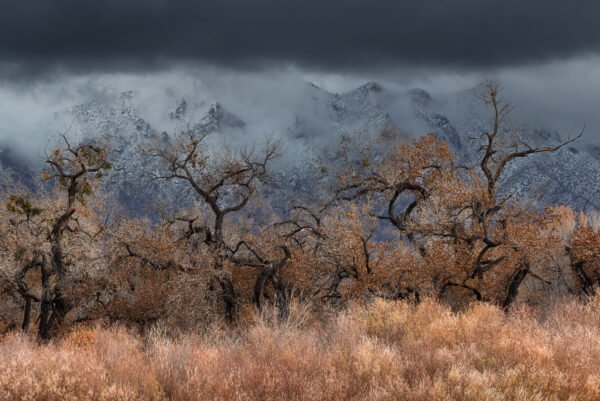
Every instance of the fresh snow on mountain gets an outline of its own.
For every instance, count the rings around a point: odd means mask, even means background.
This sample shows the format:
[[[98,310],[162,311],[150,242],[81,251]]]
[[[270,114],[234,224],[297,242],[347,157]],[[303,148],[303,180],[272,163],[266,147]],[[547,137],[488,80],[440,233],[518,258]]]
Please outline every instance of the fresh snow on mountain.
[[[407,136],[430,132],[449,143],[461,161],[472,164],[476,160],[479,142],[471,138],[479,136],[489,125],[489,115],[470,90],[446,95],[435,98],[421,88],[399,93],[389,91],[379,83],[370,82],[346,93],[331,93],[313,84],[305,84],[299,99],[284,116],[287,120],[274,124],[281,130],[272,134],[282,138],[283,157],[275,163],[275,191],[288,195],[313,188],[324,178],[323,163],[335,163],[338,155],[338,146],[341,136],[364,132],[376,133],[383,129],[396,126]],[[98,99],[74,106],[63,113],[73,122],[67,134],[75,142],[108,140],[113,148],[115,171],[109,175],[107,187],[130,211],[142,213],[142,209],[155,201],[172,203],[178,196],[183,203],[190,195],[185,193],[184,186],[153,180],[147,172],[159,173],[162,164],[144,153],[143,149],[171,141],[174,134],[186,129],[210,133],[207,144],[215,147],[225,142],[236,144],[260,142],[265,134],[252,122],[261,121],[268,127],[270,110],[265,110],[265,117],[229,112],[226,104],[193,97],[180,98],[160,116],[145,114],[149,112],[137,104],[137,92],[129,91],[112,98]],[[504,191],[539,200],[540,204],[567,204],[579,210],[600,209],[600,151],[593,147],[583,150],[567,146],[556,153],[535,155],[514,161],[505,171],[503,185]],[[566,137],[522,124],[516,124],[524,139],[533,144],[555,145]],[[24,175],[30,183],[34,174],[6,150],[0,150],[0,175]]]

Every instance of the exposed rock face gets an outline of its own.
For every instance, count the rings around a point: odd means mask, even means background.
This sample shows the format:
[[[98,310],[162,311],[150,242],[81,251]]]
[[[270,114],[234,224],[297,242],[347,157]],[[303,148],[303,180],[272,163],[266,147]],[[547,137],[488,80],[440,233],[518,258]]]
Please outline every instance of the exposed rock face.
[[[218,102],[211,105],[206,115],[195,127],[199,131],[212,133],[213,132],[219,132],[225,128],[242,128],[246,126],[246,123],[240,118],[224,109],[222,105]]]

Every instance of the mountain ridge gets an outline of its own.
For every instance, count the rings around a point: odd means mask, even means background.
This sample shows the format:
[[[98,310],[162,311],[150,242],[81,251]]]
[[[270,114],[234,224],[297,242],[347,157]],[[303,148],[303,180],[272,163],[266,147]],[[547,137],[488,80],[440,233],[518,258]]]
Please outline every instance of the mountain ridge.
[[[323,178],[316,159],[335,161],[340,136],[361,132],[378,132],[386,127],[395,126],[402,128],[403,122],[391,116],[398,104],[403,106],[405,114],[440,139],[447,142],[460,159],[468,162],[474,160],[479,145],[470,137],[477,137],[486,127],[487,121],[482,113],[474,112],[476,104],[469,96],[473,89],[436,98],[423,89],[415,89],[395,95],[378,82],[371,81],[343,94],[331,93],[309,82],[306,86],[302,107],[291,111],[294,117],[283,132],[284,161],[278,163],[275,172],[281,182],[287,182],[292,189],[300,190]],[[152,201],[172,202],[173,189],[162,183],[149,181],[143,171],[158,171],[161,167],[157,160],[149,159],[141,150],[157,143],[172,141],[171,134],[152,125],[135,104],[137,93],[131,90],[120,94],[116,100],[94,100],[74,106],[67,112],[75,124],[69,135],[76,142],[108,140],[114,149],[116,171],[108,178],[107,189],[130,209],[140,212],[140,206]],[[537,155],[516,161],[507,168],[502,183],[506,191],[524,197],[535,198],[542,204],[567,204],[578,210],[600,209],[600,163],[593,153],[571,147],[561,149],[549,156],[541,157]],[[174,124],[174,132],[188,128],[217,135],[212,142],[253,140],[252,126],[216,100],[205,106],[203,117],[195,119],[191,114],[191,104],[205,104],[181,97],[170,109],[164,111],[166,119]],[[520,128],[528,141],[554,145],[562,139],[558,133],[530,128],[521,123]],[[27,171],[5,152],[0,152],[0,174],[37,176],[34,171]],[[443,109],[449,105],[467,108],[464,114],[450,115]]]

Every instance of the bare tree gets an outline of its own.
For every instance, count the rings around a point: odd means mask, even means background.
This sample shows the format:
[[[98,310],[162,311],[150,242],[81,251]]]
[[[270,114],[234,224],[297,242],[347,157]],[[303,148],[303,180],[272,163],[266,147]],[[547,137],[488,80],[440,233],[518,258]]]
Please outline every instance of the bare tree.
[[[480,240],[485,244],[477,256],[469,278],[480,277],[486,272],[502,261],[503,257],[495,258],[486,258],[486,254],[492,249],[505,244],[506,232],[506,216],[499,221],[496,217],[499,211],[505,209],[513,194],[509,194],[503,197],[498,196],[497,189],[503,173],[507,165],[515,159],[524,158],[533,154],[545,152],[554,152],[579,139],[583,134],[583,128],[578,134],[555,146],[534,147],[513,130],[507,122],[507,117],[513,108],[510,103],[504,102],[499,98],[501,88],[499,82],[492,80],[487,80],[484,85],[485,90],[477,95],[485,105],[491,107],[493,115],[490,131],[483,132],[480,136],[474,139],[484,141],[479,150],[482,155],[479,167],[485,178],[488,194],[488,199],[483,202],[475,202],[470,205],[471,215],[481,228]],[[522,258],[514,271],[510,276],[502,306],[507,309],[513,302],[524,279],[528,276],[536,277],[527,258]],[[490,228],[494,224],[502,229],[493,237]],[[512,247],[519,249],[518,241],[512,241]]]
[[[55,149],[46,159],[48,169],[44,171],[43,181],[52,183],[54,188],[51,194],[37,196],[33,202],[25,195],[12,195],[5,201],[7,215],[2,217],[10,223],[4,232],[4,247],[14,248],[13,274],[5,270],[5,277],[12,277],[15,288],[25,300],[22,328],[27,331],[33,302],[39,303],[38,334],[41,339],[49,339],[53,329],[62,323],[66,315],[75,306],[73,298],[66,294],[73,294],[73,266],[88,262],[88,269],[92,269],[92,262],[90,242],[103,231],[102,222],[94,209],[85,206],[94,192],[95,184],[111,166],[107,159],[108,152],[106,148],[98,145],[85,145],[73,146],[63,134],[64,148]],[[35,272],[40,281],[31,286],[30,275]]]
[[[232,280],[223,269],[223,262],[231,258],[238,245],[229,243],[224,233],[226,217],[242,210],[254,196],[258,183],[267,178],[267,166],[277,155],[278,141],[267,140],[263,150],[256,152],[254,148],[246,148],[236,151],[226,146],[219,152],[210,152],[203,142],[208,134],[199,134],[190,130],[180,134],[172,144],[164,145],[160,144],[146,151],[152,156],[163,160],[167,171],[163,174],[156,174],[155,179],[174,180],[184,182],[192,189],[201,203],[209,210],[210,218],[202,220],[199,215],[195,217],[177,217],[176,219],[186,222],[188,226],[184,236],[188,241],[201,235],[203,244],[209,247],[213,254],[215,275],[222,291],[222,298],[225,304],[227,318],[233,319],[237,308],[236,293]]]
[[[511,194],[500,196],[498,189],[506,166],[517,159],[544,152],[554,152],[580,138],[584,131],[555,146],[535,147],[513,129],[506,118],[513,107],[499,99],[500,87],[496,81],[487,81],[479,98],[492,109],[491,129],[472,139],[481,141],[479,161],[473,166],[457,166],[455,157],[446,144],[430,136],[391,147],[383,157],[377,160],[363,150],[358,153],[359,157],[349,160],[349,171],[342,177],[334,198],[343,201],[366,201],[370,204],[368,213],[392,224],[418,251],[427,264],[439,264],[440,268],[431,270],[431,281],[440,296],[454,288],[465,290],[479,300],[494,298],[507,309],[514,301],[521,285],[527,276],[548,283],[532,267],[549,253],[539,246],[558,241],[553,233],[556,227],[550,215],[541,214],[512,198]],[[506,280],[491,284],[488,280],[501,275]]]

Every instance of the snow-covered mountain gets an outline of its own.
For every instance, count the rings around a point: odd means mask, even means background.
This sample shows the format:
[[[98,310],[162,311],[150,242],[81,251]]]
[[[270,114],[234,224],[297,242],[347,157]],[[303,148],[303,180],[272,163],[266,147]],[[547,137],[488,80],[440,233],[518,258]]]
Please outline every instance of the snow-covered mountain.
[[[471,91],[455,93],[435,98],[425,91],[418,89],[400,93],[386,90],[380,83],[370,82],[346,93],[331,93],[312,84],[306,84],[282,122],[278,120],[279,131],[273,134],[282,137],[283,158],[276,163],[277,186],[282,194],[315,187],[325,174],[321,168],[323,161],[335,163],[340,135],[367,131],[373,133],[395,125],[410,136],[432,132],[439,138],[446,140],[461,159],[468,162],[476,157],[478,145],[471,137],[479,135],[486,127],[488,117],[478,104]],[[107,189],[132,211],[138,213],[154,201],[173,202],[175,197],[187,198],[185,191],[168,183],[152,180],[147,172],[159,172],[160,162],[150,157],[141,150],[172,139],[172,135],[182,129],[211,132],[213,146],[225,141],[236,143],[257,141],[262,133],[253,122],[260,120],[269,126],[269,109],[264,117],[229,111],[227,105],[190,98],[179,98],[159,116],[151,115],[136,103],[136,92],[125,92],[116,97],[92,101],[74,106],[64,112],[73,122],[68,135],[76,142],[108,140],[113,148],[115,171],[109,175]],[[516,161],[505,171],[504,188],[521,196],[532,196],[544,204],[567,204],[579,210],[600,209],[600,147],[581,149],[569,147],[554,153],[537,155]],[[35,175],[7,150],[0,150],[0,175]],[[528,141],[553,145],[563,139],[559,134],[519,124]],[[165,121],[162,125],[150,121]]]
[[[236,115],[228,111],[218,102],[212,103],[203,118],[198,122],[190,121],[187,111],[188,109],[188,103],[183,97],[180,102],[169,112],[170,119],[176,121],[185,128],[185,124],[195,131],[208,133],[219,132],[227,128],[234,129],[240,129],[245,127],[246,123]]]

